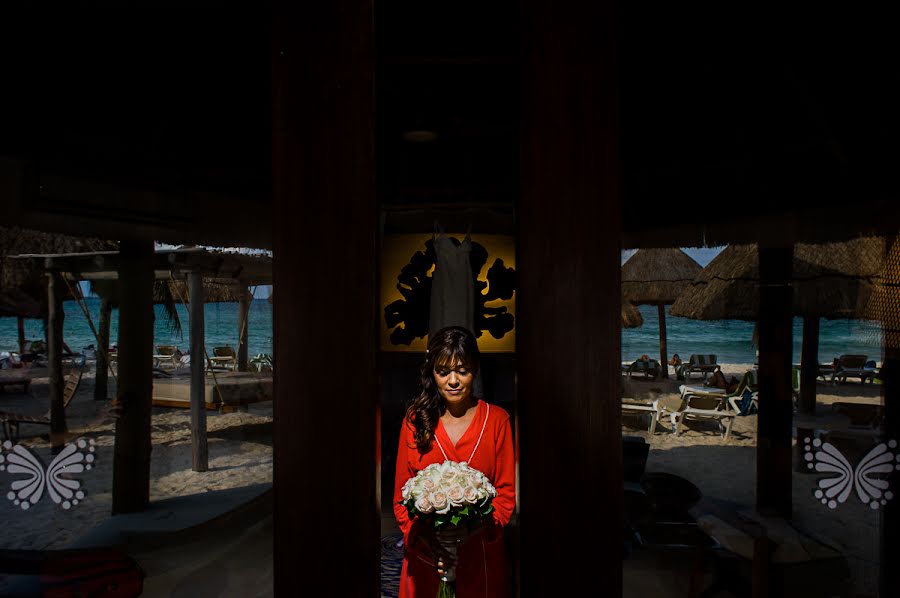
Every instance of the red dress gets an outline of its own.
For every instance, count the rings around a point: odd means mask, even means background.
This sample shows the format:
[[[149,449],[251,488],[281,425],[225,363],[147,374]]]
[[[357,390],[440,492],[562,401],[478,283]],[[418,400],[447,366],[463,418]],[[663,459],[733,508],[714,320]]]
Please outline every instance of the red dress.
[[[402,499],[401,490],[406,481],[432,463],[441,463],[445,460],[441,447],[450,461],[470,461],[469,465],[485,474],[497,490],[491,523],[461,546],[458,555],[456,589],[458,598],[505,598],[509,597],[507,558],[503,537],[503,528],[508,522],[515,506],[515,456],[509,416],[502,408],[479,401],[472,422],[454,447],[439,420],[434,434],[439,442],[433,442],[430,452],[421,455],[417,450],[411,425],[405,420],[401,428],[398,452],[393,509],[404,536],[405,552],[400,581],[400,598],[434,598],[437,594],[439,581],[435,565],[423,543],[417,540],[419,521],[410,521],[405,507],[399,504]]]

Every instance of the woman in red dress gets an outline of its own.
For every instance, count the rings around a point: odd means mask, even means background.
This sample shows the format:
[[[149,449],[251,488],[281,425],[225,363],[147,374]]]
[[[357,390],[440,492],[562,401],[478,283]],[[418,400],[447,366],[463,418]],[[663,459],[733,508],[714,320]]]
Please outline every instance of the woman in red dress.
[[[456,591],[458,598],[478,597],[505,598],[510,595],[506,551],[503,540],[503,529],[509,520],[515,505],[515,456],[509,416],[503,409],[486,403],[472,394],[473,382],[479,366],[479,353],[474,335],[463,327],[447,327],[430,336],[427,358],[421,369],[421,389],[408,408],[400,433],[394,493],[394,511],[404,537],[404,556],[400,585],[400,598],[433,598],[437,595],[440,571],[453,564],[452,557],[442,546],[454,541],[458,544],[456,567]],[[432,463],[441,463],[447,460],[464,462],[488,476],[497,491],[491,519],[474,528],[453,528],[444,532],[436,532],[431,526],[409,518],[406,508],[400,504],[402,488],[406,481]]]

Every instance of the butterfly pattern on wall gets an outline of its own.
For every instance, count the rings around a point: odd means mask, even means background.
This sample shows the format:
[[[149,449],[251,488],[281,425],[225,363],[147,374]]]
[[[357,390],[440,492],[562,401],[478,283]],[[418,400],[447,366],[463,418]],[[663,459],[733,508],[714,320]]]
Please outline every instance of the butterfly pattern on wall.
[[[900,471],[900,453],[896,452],[897,440],[890,440],[879,444],[868,451],[854,468],[846,457],[833,445],[820,439],[813,439],[806,437],[804,441],[804,457],[807,462],[807,467],[821,473],[831,473],[836,475],[818,480],[814,496],[822,503],[833,509],[847,500],[854,489],[860,501],[876,510],[893,498],[893,493],[889,488],[889,481],[885,478],[895,470]]]
[[[85,497],[81,482],[68,476],[92,469],[95,458],[94,440],[87,441],[80,439],[73,443],[68,443],[46,468],[39,457],[21,445],[14,445],[9,441],[4,442],[0,451],[0,470],[13,475],[24,475],[25,477],[12,481],[6,497],[16,505],[25,510],[36,504],[46,491],[52,501],[67,510],[76,505]]]

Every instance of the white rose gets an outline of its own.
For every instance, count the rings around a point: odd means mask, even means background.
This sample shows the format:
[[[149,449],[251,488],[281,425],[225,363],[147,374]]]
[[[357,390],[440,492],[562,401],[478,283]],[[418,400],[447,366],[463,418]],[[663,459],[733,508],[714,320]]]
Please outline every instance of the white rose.
[[[401,492],[402,497],[403,501],[408,500],[410,496],[412,488],[412,483],[411,485],[412,480],[408,480],[404,485]]]
[[[478,499],[477,492],[475,488],[471,486],[467,486],[464,490],[464,502],[471,504],[475,504]]]
[[[433,506],[435,511],[439,514],[445,514],[449,511],[451,506],[446,493],[442,492],[436,492],[429,496],[430,501]]]
[[[436,481],[429,477],[425,477],[421,483],[421,487],[424,492],[431,493],[435,491],[437,487]]]
[[[458,507],[463,505],[464,499],[464,489],[458,486],[454,486],[456,487],[451,488],[447,494],[448,499],[453,507]]]
[[[426,514],[432,512],[434,508],[431,502],[428,497],[422,496],[415,502],[415,506],[417,510],[421,513]]]

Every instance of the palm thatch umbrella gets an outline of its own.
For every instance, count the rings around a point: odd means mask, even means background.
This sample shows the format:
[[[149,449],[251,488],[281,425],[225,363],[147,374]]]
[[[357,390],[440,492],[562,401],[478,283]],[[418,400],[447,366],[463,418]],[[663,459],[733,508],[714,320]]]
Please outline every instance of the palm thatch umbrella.
[[[815,409],[815,381],[818,362],[817,354],[819,319],[872,319],[866,308],[880,278],[884,255],[885,240],[881,236],[827,244],[796,244],[794,250],[792,283],[793,289],[793,314],[804,318],[803,353],[801,364],[801,409]],[[672,306],[669,313],[677,316],[702,320],[725,319],[757,320],[759,313],[759,274],[758,253],[756,245],[734,245],[728,247],[712,260]]]
[[[639,249],[622,267],[622,289],[623,301],[635,305],[654,305],[658,306],[660,334],[660,360],[663,378],[668,376],[666,337],[665,305],[672,304],[686,287],[695,279],[702,270],[700,265],[679,248],[663,248],[661,249]]]
[[[10,259],[10,256],[22,254],[53,254],[116,250],[119,246],[116,242],[51,233],[16,227],[0,227],[0,316],[14,316],[20,318],[20,344],[24,341],[23,334],[22,318],[46,318],[48,313],[47,292],[47,279],[43,263],[37,260]],[[66,288],[63,299],[73,298]]]
[[[623,303],[621,307],[622,325],[623,328],[636,328],[643,325],[643,318],[639,311],[635,306],[628,303]]]

